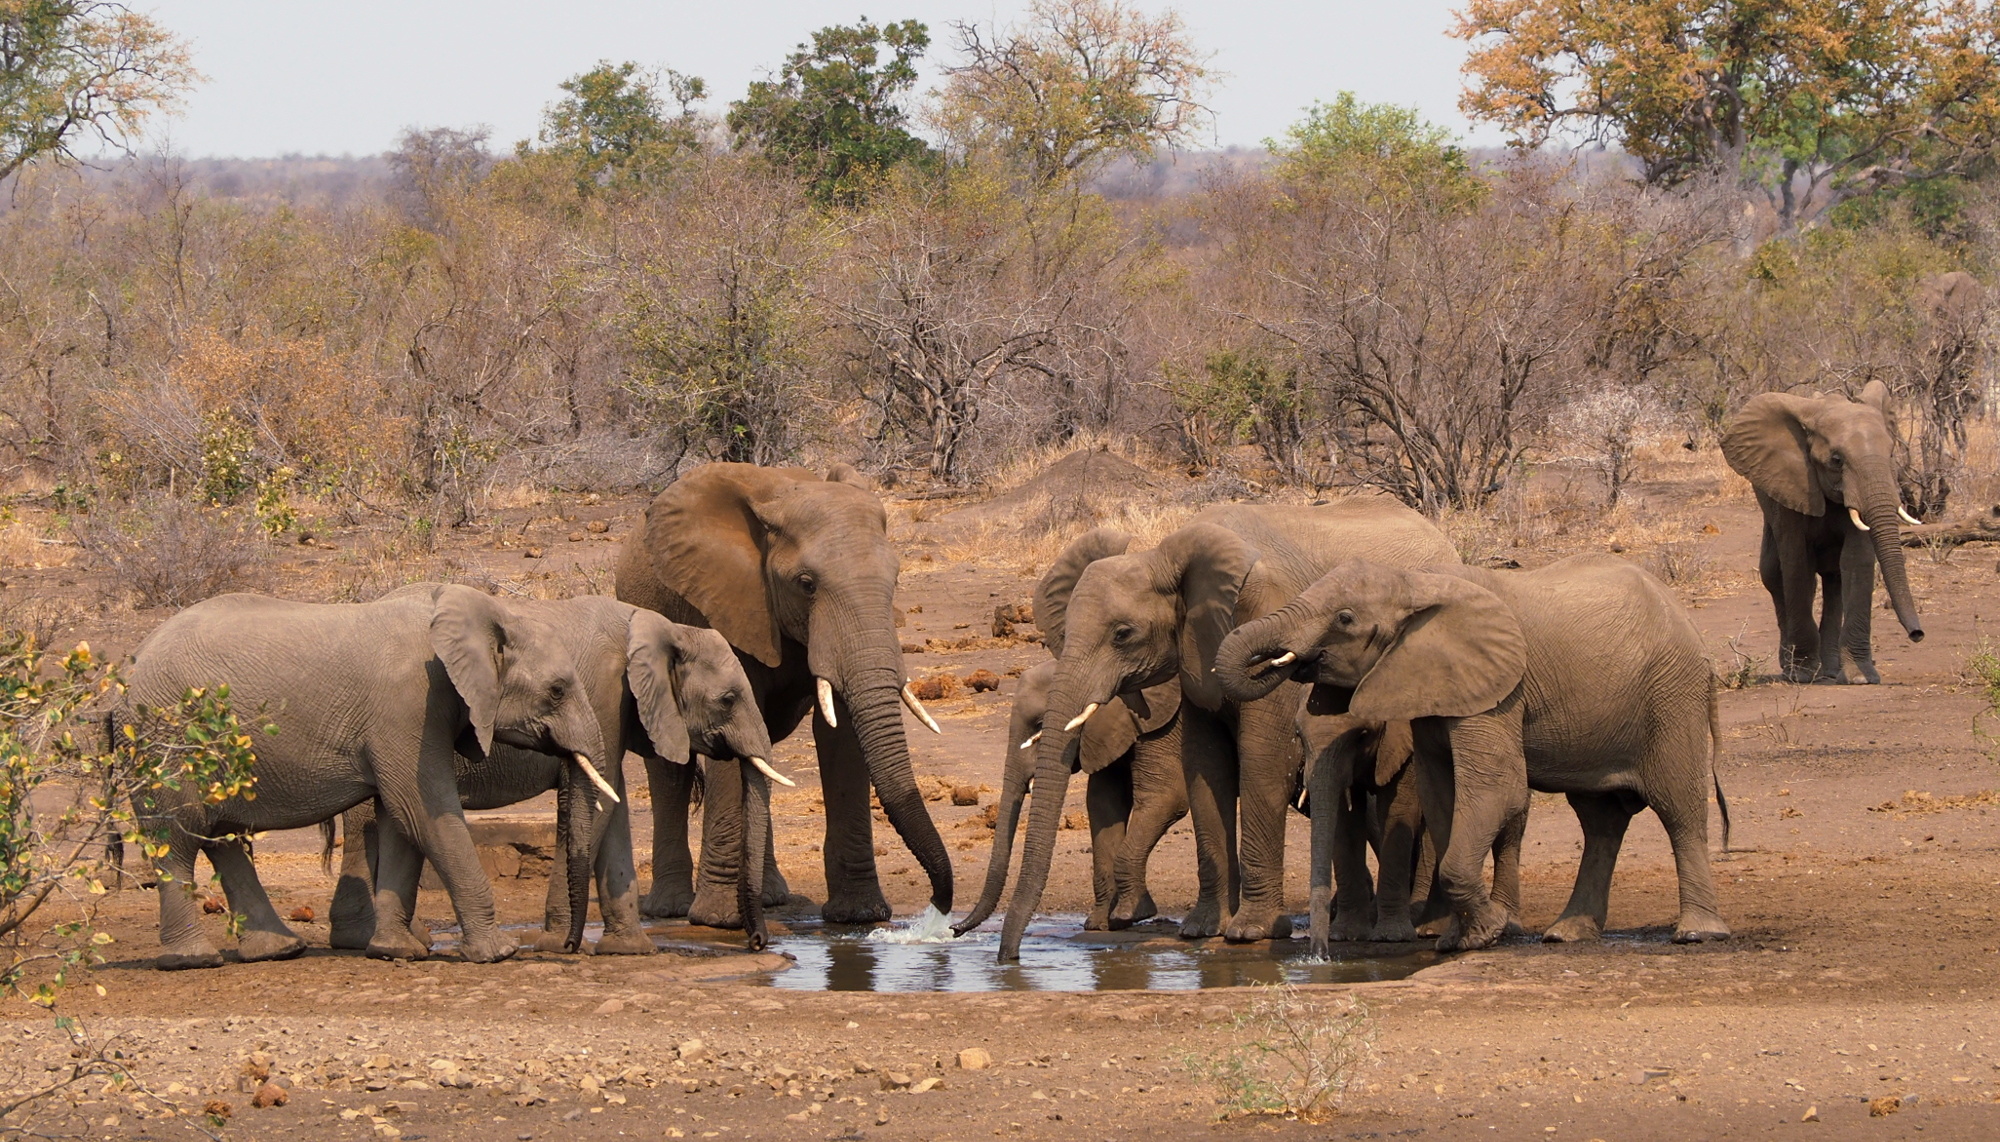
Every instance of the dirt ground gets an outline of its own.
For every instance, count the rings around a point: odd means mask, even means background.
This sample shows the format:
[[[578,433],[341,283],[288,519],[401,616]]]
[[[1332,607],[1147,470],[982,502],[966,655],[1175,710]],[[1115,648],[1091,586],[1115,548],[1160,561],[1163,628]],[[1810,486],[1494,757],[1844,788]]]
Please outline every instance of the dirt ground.
[[[1963,675],[2000,603],[2000,552],[1982,545],[1909,555],[1930,638],[1912,646],[1886,614],[1876,625],[1881,687],[1797,687],[1772,679],[1776,632],[1755,569],[1755,504],[1705,460],[1647,466],[1630,505],[1597,523],[1560,496],[1454,527],[1476,558],[1535,566],[1570,550],[1622,550],[1675,578],[1724,673],[1749,684],[1724,692],[1722,781],[1734,810],[1734,851],[1716,858],[1729,942],[1680,948],[1665,941],[1676,907],[1665,836],[1650,813],[1635,820],[1617,872],[1608,939],[1579,947],[1522,941],[1444,961],[1401,980],[1303,989],[1307,1003],[1356,1011],[1372,1044],[1337,1115],[1316,1124],[1257,1114],[1218,1121],[1219,1088],[1201,1073],[1262,1033],[1237,1024],[1257,990],[945,993],[800,992],[768,986],[785,959],[741,952],[739,936],[657,924],[668,952],[647,958],[523,954],[504,964],[384,963],[326,949],[324,924],[299,925],[316,947],[301,959],[168,975],[151,970],[157,919],[150,891],[123,891],[108,906],[113,962],[63,1002],[95,1041],[113,1040],[152,1094],[103,1093],[95,1081],[41,1114],[39,1128],[105,1138],[195,1137],[204,1102],[228,1102],[225,1138],[1064,1138],[1184,1137],[1669,1139],[1765,1137],[2000,1138],[2000,934],[1993,925],[2000,865],[1994,743],[1973,732],[1985,695]],[[552,496],[507,509],[416,554],[379,518],[313,520],[314,545],[286,549],[264,588],[298,598],[366,597],[412,577],[452,575],[510,594],[609,591],[611,556],[643,510],[644,498]],[[989,638],[994,606],[1025,601],[1050,545],[951,524],[946,504],[894,502],[911,677],[1026,667],[1046,652],[1032,642]],[[8,619],[124,654],[167,613],[132,609],[70,547],[14,545],[0,575]],[[919,773],[997,787],[1012,678],[999,691],[931,703],[946,733],[911,735]],[[1536,797],[1525,860],[1525,919],[1552,921],[1567,895],[1581,836],[1560,798]],[[808,743],[794,739],[775,758],[802,786],[777,798],[781,865],[802,898],[821,899],[818,808]],[[68,1063],[71,1046],[46,1017],[17,1004],[0,1015],[0,1088],[26,1087]],[[282,911],[304,904],[323,917],[333,886],[304,831],[260,841],[259,866]],[[953,851],[961,909],[975,896],[993,836],[973,806],[930,805]],[[1153,862],[1152,890],[1169,915],[1193,900],[1192,838],[1183,822]],[[1088,907],[1087,833],[1065,832],[1044,909],[1079,913]],[[885,888],[906,921],[927,899],[916,864],[878,820]],[[497,881],[504,921],[538,920],[542,881]],[[1297,912],[1306,902],[1306,822],[1294,816],[1288,879]],[[252,1071],[288,1088],[285,1106],[254,1108]],[[448,901],[426,892],[420,914],[447,923]],[[17,503],[24,526],[45,524],[46,506]],[[1054,937],[1030,935],[1023,959],[1046,953]],[[977,1047],[992,1065],[962,1068],[959,1054]],[[640,845],[650,837],[644,797],[636,798]]]

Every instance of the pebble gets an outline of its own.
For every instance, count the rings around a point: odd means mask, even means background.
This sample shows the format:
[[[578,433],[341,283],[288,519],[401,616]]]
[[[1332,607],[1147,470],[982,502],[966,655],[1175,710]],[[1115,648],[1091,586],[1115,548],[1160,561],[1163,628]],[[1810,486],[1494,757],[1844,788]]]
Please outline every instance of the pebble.
[[[960,1069],[969,1070],[981,1070],[990,1067],[993,1061],[990,1052],[983,1048],[974,1047],[962,1050],[958,1053],[957,1062]]]
[[[677,1049],[677,1055],[680,1060],[686,1062],[694,1062],[708,1057],[708,1052],[702,1040],[698,1039],[691,1039],[681,1043]]]

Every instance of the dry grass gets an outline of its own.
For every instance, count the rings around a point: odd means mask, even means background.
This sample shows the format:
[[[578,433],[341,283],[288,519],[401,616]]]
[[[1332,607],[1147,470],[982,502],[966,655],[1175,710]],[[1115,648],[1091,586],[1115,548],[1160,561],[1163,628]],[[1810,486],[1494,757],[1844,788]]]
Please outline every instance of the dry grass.
[[[73,541],[53,539],[42,534],[40,530],[24,520],[17,520],[0,527],[0,569],[31,569],[70,566],[78,551]]]

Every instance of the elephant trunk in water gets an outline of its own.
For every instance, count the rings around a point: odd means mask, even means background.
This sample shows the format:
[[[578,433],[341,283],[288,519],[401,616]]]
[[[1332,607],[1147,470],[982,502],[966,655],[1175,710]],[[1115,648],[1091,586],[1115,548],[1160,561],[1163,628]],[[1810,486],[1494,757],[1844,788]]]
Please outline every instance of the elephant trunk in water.
[[[569,926],[563,945],[565,952],[575,952],[581,947],[588,905],[593,866],[591,841],[594,834],[599,790],[579,764],[566,764],[561,767],[559,782],[558,842],[565,855],[569,909]]]
[[[1861,494],[1847,499],[1868,527],[1882,573],[1883,581],[1898,619],[1913,642],[1924,639],[1922,620],[1908,585],[1900,530],[1899,499],[1897,485],[1885,465],[1874,465],[1865,473],[1850,471],[1848,487],[1859,487]]]
[[[951,911],[953,895],[952,871],[947,848],[929,815],[915,779],[903,725],[902,675],[900,650],[873,649],[843,671],[841,689],[874,786],[887,819],[928,875],[931,887],[931,905],[943,914]]]
[[[998,958],[1003,962],[1019,960],[1019,944],[1042,896],[1050,869],[1070,774],[1069,759],[1087,702],[1072,672],[1060,669],[1051,690],[1033,776],[1034,794],[1024,845],[1021,867],[1003,928]]]
[[[1003,785],[997,801],[992,848],[986,880],[980,897],[967,916],[953,925],[954,933],[961,935],[976,928],[991,916],[1005,887],[1015,834],[1018,828],[1021,805],[1026,796],[1032,773],[1039,756],[1033,748],[1023,748],[1023,741],[1010,734],[1007,759],[1003,772]]]
[[[744,854],[755,854],[765,851],[771,827],[769,782],[765,775],[746,757],[739,762],[743,791],[742,802]],[[762,912],[763,877],[765,861],[746,855],[739,865],[738,905],[749,948],[761,952],[768,944],[768,932]]]

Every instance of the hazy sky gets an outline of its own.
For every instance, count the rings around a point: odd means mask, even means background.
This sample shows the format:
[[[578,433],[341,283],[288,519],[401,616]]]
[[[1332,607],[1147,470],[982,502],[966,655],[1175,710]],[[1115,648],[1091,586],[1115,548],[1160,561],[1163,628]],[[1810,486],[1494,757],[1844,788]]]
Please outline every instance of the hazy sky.
[[[587,0],[562,4],[514,0],[164,0],[150,7],[138,0],[160,23],[192,42],[196,64],[208,77],[175,119],[162,120],[152,136],[189,157],[375,153],[390,148],[403,127],[488,125],[497,148],[532,135],[559,82],[605,59],[669,67],[706,78],[712,96],[705,109],[719,112],[819,26],[852,21],[864,13],[880,21],[917,18],[933,30],[932,56],[949,55],[949,21],[1010,22],[1025,6],[1018,0],[912,0],[859,4],[801,0]],[[1281,131],[1310,102],[1348,88],[1370,101],[1416,105],[1428,117],[1480,143],[1498,140],[1490,129],[1473,134],[1456,108],[1465,45],[1444,35],[1455,0],[1182,0],[1178,7],[1224,77],[1213,97],[1218,143],[1252,145]]]

